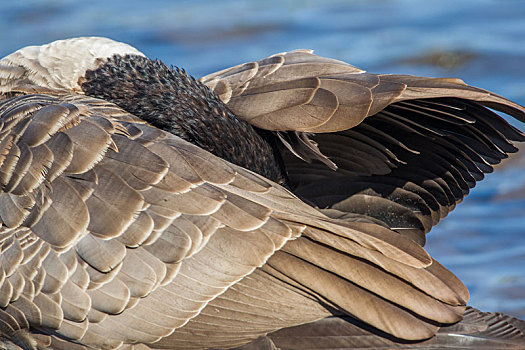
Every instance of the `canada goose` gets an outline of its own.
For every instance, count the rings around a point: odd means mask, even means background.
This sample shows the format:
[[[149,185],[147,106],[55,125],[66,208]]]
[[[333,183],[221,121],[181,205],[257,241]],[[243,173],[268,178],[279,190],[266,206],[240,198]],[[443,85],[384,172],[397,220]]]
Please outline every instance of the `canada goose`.
[[[246,345],[244,349],[385,347],[522,346],[525,339],[523,321],[497,314],[488,314],[465,307],[470,295],[462,283],[424,251],[425,234],[454,208],[491,167],[518,149],[511,142],[525,140],[525,136],[488,108],[496,109],[525,122],[525,108],[506,99],[458,80],[370,74],[343,62],[314,55],[308,49],[282,53],[211,74],[197,81],[184,72],[150,59],[129,45],[102,38],[75,38],[22,49],[0,60],[0,182],[1,260],[0,279],[0,330],[5,348],[42,349],[149,349],[229,348]]]

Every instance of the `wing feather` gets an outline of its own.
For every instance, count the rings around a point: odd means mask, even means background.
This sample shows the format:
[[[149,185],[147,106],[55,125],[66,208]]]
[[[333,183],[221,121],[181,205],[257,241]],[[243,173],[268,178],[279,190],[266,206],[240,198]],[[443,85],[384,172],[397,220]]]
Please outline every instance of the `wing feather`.
[[[332,208],[367,215],[386,222],[391,228],[408,234],[417,242],[425,244],[424,234],[459,203],[474,185],[499,162],[518,150],[512,143],[525,140],[525,136],[488,108],[505,113],[521,121],[525,121],[525,108],[491,92],[470,86],[458,79],[441,78],[437,79],[404,75],[370,74],[341,62],[316,56],[310,51],[294,51],[275,55],[281,61],[271,71],[258,74],[259,65],[267,59],[242,65],[201,78],[213,91],[218,86],[228,86],[231,98],[223,100],[241,118],[260,128],[274,131],[285,147],[282,153],[293,192],[321,208]],[[388,183],[401,188],[411,183],[426,191],[425,200],[416,207],[406,202],[407,196],[391,196],[391,188],[378,190],[373,184],[374,198],[365,199],[362,192],[366,186],[349,188],[362,181],[373,183]],[[314,95],[300,104],[292,97],[294,91],[315,78],[319,83]],[[272,106],[271,112],[259,106],[266,92],[280,89],[279,103]],[[245,74],[241,85],[230,82],[228,71],[240,75],[249,67],[250,74]],[[396,220],[386,219],[383,214],[393,207],[404,213]],[[309,107],[314,100],[333,106],[330,112]],[[334,103],[328,103],[327,95],[334,96]],[[323,197],[314,193],[324,192]]]

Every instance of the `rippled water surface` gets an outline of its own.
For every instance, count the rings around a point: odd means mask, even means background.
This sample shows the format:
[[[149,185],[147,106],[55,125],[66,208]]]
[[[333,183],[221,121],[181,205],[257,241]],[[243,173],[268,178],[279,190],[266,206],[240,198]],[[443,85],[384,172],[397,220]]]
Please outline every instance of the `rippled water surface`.
[[[0,1],[0,57],[24,46],[44,43],[61,38],[92,35],[106,36],[132,44],[150,56],[184,68],[193,75],[198,76],[242,62],[261,58],[273,53],[299,48],[313,48],[319,54],[344,60],[369,71],[437,76],[458,76],[467,82],[496,92],[525,105],[525,2],[505,0],[491,1],[478,0],[466,1],[451,0],[429,1],[321,1],[273,0],[244,2],[227,0],[217,1],[59,1],[26,1]],[[525,318],[525,155],[515,155],[486,178],[454,212],[429,234],[427,247],[431,254],[460,277],[471,290],[471,304],[485,310],[502,311]]]

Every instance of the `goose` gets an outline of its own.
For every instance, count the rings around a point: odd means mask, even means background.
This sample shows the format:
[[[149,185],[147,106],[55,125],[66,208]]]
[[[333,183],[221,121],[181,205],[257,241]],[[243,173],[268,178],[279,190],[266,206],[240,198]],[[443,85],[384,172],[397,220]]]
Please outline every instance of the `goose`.
[[[316,56],[310,49],[285,52],[216,72],[197,80],[181,70],[150,59],[132,46],[101,37],[82,37],[22,48],[0,60],[0,337],[1,345],[10,349],[192,349],[417,348],[524,348],[525,322],[506,315],[482,312],[466,305],[470,295],[462,282],[425,251],[425,235],[457,205],[494,165],[518,150],[514,142],[525,141],[525,135],[493,111],[500,111],[525,123],[525,108],[498,95],[454,79],[368,73],[342,61]]]

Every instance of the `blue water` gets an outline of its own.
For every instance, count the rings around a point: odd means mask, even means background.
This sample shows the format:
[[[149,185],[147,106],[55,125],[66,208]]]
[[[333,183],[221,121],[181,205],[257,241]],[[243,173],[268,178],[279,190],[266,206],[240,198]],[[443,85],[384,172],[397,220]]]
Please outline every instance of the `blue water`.
[[[265,57],[269,54],[299,48],[313,48],[319,54],[344,60],[369,71],[437,76],[459,76],[467,82],[497,92],[525,106],[525,2],[508,0],[448,0],[432,1],[404,0],[323,1],[273,0],[244,2],[231,0],[213,1],[109,1],[23,0],[0,2],[0,57],[24,46],[44,43],[61,38],[92,35],[106,36],[132,44],[149,56],[184,68],[193,75],[198,76],[236,64]],[[427,247],[431,254],[459,276],[471,290],[471,304],[485,310],[502,311],[525,318],[525,155],[517,155],[481,183],[463,203],[429,234]]]

